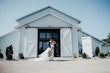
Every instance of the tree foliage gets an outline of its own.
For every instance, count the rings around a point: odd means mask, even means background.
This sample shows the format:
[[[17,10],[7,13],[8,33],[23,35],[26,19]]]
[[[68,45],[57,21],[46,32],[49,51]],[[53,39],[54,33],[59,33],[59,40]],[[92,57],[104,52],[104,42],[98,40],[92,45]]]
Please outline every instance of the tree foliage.
[[[103,39],[104,43],[102,44],[103,46],[108,45],[110,46],[110,33],[108,34],[106,39]]]

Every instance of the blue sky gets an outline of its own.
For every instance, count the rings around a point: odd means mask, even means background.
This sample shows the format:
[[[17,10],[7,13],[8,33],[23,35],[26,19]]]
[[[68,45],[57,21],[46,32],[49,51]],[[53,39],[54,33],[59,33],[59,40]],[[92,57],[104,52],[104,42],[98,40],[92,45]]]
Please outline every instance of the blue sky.
[[[50,6],[57,9],[58,10],[59,10],[75,18],[80,20],[81,21],[80,26],[82,29],[84,31],[96,37],[97,38],[102,39],[106,38],[107,34],[110,33],[110,0],[0,0],[0,36],[1,36],[14,30],[16,28],[13,28],[19,24],[16,21],[16,19],[20,18],[26,15],[43,8],[49,6]]]

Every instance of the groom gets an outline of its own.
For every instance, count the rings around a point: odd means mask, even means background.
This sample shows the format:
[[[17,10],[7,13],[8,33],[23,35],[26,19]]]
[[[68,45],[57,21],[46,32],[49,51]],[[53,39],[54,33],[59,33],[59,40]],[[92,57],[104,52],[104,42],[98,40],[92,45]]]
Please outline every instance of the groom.
[[[47,49],[48,47],[51,48],[51,43],[55,40],[51,38],[49,42],[47,42]]]
[[[48,47],[51,48],[51,43],[54,42],[55,42],[54,52],[57,52],[56,45],[56,43],[54,39],[52,37],[48,43],[47,41],[47,49]],[[57,56],[57,53],[54,53],[54,56]]]

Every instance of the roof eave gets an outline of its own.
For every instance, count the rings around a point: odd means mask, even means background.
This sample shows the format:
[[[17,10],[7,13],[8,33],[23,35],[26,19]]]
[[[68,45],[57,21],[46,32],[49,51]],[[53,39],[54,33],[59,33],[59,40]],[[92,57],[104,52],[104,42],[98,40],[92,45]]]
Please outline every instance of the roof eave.
[[[46,7],[41,9],[29,14],[22,17],[16,20],[17,21],[21,20],[29,16],[39,12],[48,8],[50,8],[59,12],[75,20],[79,23],[77,24],[81,23],[81,21],[68,15],[54,8],[50,6],[48,6]]]

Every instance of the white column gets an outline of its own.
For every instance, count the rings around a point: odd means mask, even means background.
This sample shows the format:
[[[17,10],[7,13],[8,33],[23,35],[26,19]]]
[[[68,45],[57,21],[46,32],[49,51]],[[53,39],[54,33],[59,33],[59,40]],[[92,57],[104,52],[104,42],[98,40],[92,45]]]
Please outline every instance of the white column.
[[[78,44],[78,33],[76,28],[74,27],[72,27],[72,44],[73,54],[76,54],[78,58],[79,55]]]

